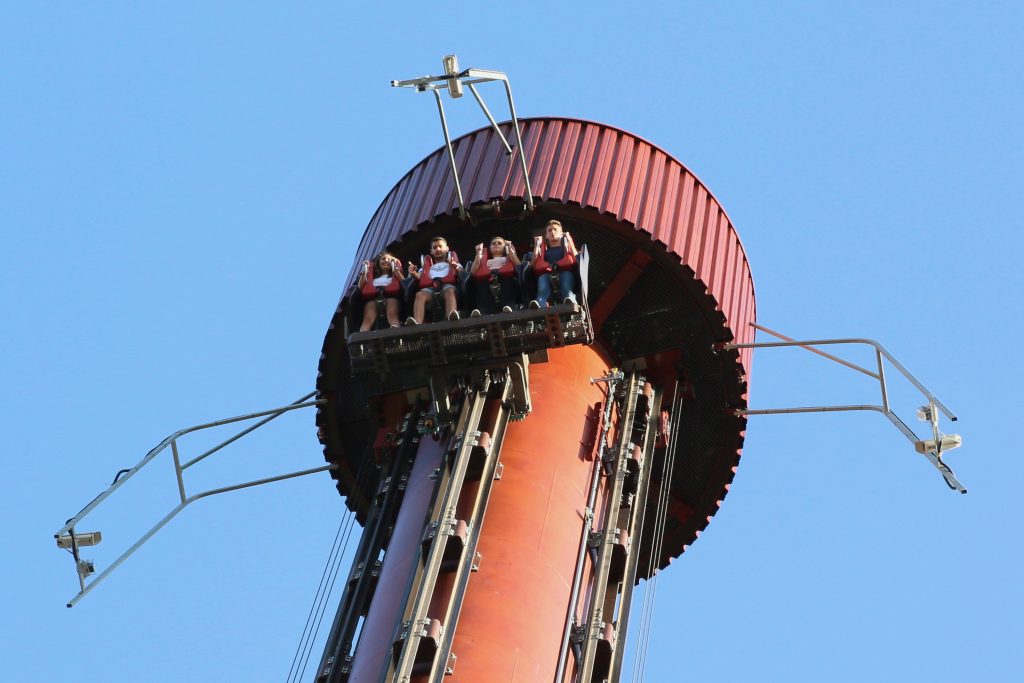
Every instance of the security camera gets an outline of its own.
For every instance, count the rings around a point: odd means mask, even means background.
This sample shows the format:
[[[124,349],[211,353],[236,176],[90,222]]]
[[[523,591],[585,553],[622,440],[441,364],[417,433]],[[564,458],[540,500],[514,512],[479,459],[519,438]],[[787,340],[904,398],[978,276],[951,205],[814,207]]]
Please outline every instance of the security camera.
[[[932,409],[930,405],[921,406],[921,407],[917,409],[916,414],[919,420],[925,422],[930,422],[933,417]]]
[[[462,82],[456,77],[459,73],[459,65],[456,55],[445,55],[442,60],[442,64],[446,75],[450,77],[448,80],[449,93],[452,98],[459,98],[463,96],[463,89]]]
[[[915,448],[918,453],[934,453],[943,452],[957,448],[962,445],[962,439],[960,435],[956,434],[942,436],[937,442],[935,439],[921,440],[915,441]]]
[[[84,579],[95,572],[95,566],[92,560],[79,559],[77,563],[77,570],[81,578]]]
[[[75,545],[79,547],[93,546],[99,544],[102,539],[101,531],[96,532],[76,533],[74,536]],[[71,534],[65,534],[60,536],[56,537],[56,543],[59,548],[71,549],[73,547]]]

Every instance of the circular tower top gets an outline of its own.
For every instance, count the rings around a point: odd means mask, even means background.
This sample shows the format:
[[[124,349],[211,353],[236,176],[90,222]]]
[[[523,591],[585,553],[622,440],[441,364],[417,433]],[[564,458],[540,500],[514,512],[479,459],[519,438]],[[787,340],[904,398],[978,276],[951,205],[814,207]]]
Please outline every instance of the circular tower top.
[[[469,220],[460,216],[446,148],[442,147],[413,167],[385,197],[367,226],[323,347],[317,389],[327,401],[316,418],[326,459],[339,465],[334,474],[339,489],[357,511],[363,511],[371,494],[359,475],[372,460],[381,398],[425,385],[425,378],[415,371],[387,377],[352,377],[345,337],[357,264],[387,249],[406,262],[425,252],[433,235],[444,235],[457,253],[470,254],[474,245],[497,233],[525,245],[552,217],[560,220],[579,246],[585,243],[590,254],[589,303],[598,348],[613,365],[641,367],[648,378],[666,388],[665,405],[680,405],[671,498],[660,566],[683,551],[709,522],[727,492],[740,456],[746,420],[733,411],[745,407],[751,351],[719,351],[721,342],[752,342],[756,303],[747,255],[730,220],[710,191],[676,159],[649,142],[615,127],[577,119],[545,117],[521,119],[522,141],[510,157],[492,127],[481,128],[451,142]],[[525,154],[535,209],[528,211],[519,154]],[[511,121],[499,125],[507,139],[513,131]]]

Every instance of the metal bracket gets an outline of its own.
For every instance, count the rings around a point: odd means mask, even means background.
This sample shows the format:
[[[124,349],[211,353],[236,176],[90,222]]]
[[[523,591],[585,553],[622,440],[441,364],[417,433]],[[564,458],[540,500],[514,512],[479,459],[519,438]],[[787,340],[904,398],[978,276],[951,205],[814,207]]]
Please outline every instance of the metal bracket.
[[[312,392],[289,404],[279,408],[223,419],[178,430],[163,440],[132,468],[119,472],[110,486],[96,497],[54,534],[58,547],[69,545],[75,561],[80,590],[66,605],[70,608],[76,604],[189,504],[210,496],[334,469],[336,465],[327,465],[200,492],[191,496],[187,495],[183,475],[184,471],[286,412],[324,404],[326,399],[309,400],[316,394]],[[140,470],[170,447],[180,503],[91,581],[87,584],[85,579],[96,571],[94,562],[80,558],[78,552],[79,540],[94,534],[77,533],[74,528],[88,515]],[[182,464],[178,448],[178,439],[187,434],[206,429],[249,420],[263,418],[256,423]],[[100,532],[94,532],[96,544],[100,539]]]
[[[480,429],[468,432],[457,434],[451,443],[448,449],[448,453],[455,453],[462,447],[464,443],[472,447],[479,445],[481,433]]]
[[[456,160],[441,96],[439,91],[447,89],[453,99],[462,97],[464,87],[470,90],[509,157],[513,154],[513,149],[477,90],[476,84],[498,81],[503,83],[515,134],[520,168],[524,178],[526,210],[532,212],[535,208],[519,123],[508,77],[503,72],[471,68],[460,71],[456,55],[447,55],[442,60],[444,74],[391,82],[391,86],[411,88],[418,92],[431,91],[435,98],[457,197],[461,220],[470,220],[463,193]]]
[[[798,341],[755,323],[749,323],[754,328],[784,341],[779,342],[737,343],[722,344],[720,348],[727,349],[799,347],[868,376],[878,381],[881,394],[881,405],[864,404],[860,405],[817,406],[765,409],[733,409],[731,413],[740,415],[790,414],[824,412],[859,411],[874,411],[884,414],[893,424],[940,473],[950,488],[963,494],[968,493],[941,457],[943,449],[950,450],[961,445],[960,435],[945,436],[938,429],[938,414],[939,410],[954,422],[958,418],[877,341],[866,338],[856,338]],[[931,424],[934,439],[924,441],[901,419],[890,409],[884,362],[888,360],[928,401],[928,406],[920,411],[928,410],[927,419]],[[875,351],[877,371],[870,370],[816,348],[825,345],[845,345],[870,345]]]

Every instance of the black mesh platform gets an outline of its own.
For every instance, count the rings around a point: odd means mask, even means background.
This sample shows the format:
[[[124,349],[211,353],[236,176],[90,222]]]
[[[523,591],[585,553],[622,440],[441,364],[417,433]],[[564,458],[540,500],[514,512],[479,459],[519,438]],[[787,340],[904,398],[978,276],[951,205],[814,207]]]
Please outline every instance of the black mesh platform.
[[[478,363],[575,344],[589,344],[593,342],[593,331],[587,311],[579,304],[566,303],[546,308],[533,309],[383,330],[351,333],[347,341],[353,375],[372,373],[383,375],[393,371],[413,368],[438,367]]]

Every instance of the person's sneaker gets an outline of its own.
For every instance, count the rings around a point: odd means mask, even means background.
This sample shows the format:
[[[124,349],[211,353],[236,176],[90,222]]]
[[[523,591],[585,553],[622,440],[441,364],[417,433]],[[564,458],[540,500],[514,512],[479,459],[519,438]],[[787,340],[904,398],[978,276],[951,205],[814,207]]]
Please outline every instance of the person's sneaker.
[[[540,303],[536,300],[531,300],[529,303],[528,307],[531,309],[536,310],[540,308]]]
[[[509,313],[513,312],[513,310],[509,305],[508,307],[507,305],[502,308],[502,312],[505,313]]]
[[[470,317],[477,317],[481,316],[481,313],[479,309],[473,309],[470,314]]]
[[[460,318],[459,314],[457,310],[453,310],[448,314],[447,319],[450,321],[456,321],[460,319]]]
[[[405,324],[407,326],[412,326],[417,325],[417,321],[416,320],[413,316],[410,316],[406,319]]]

